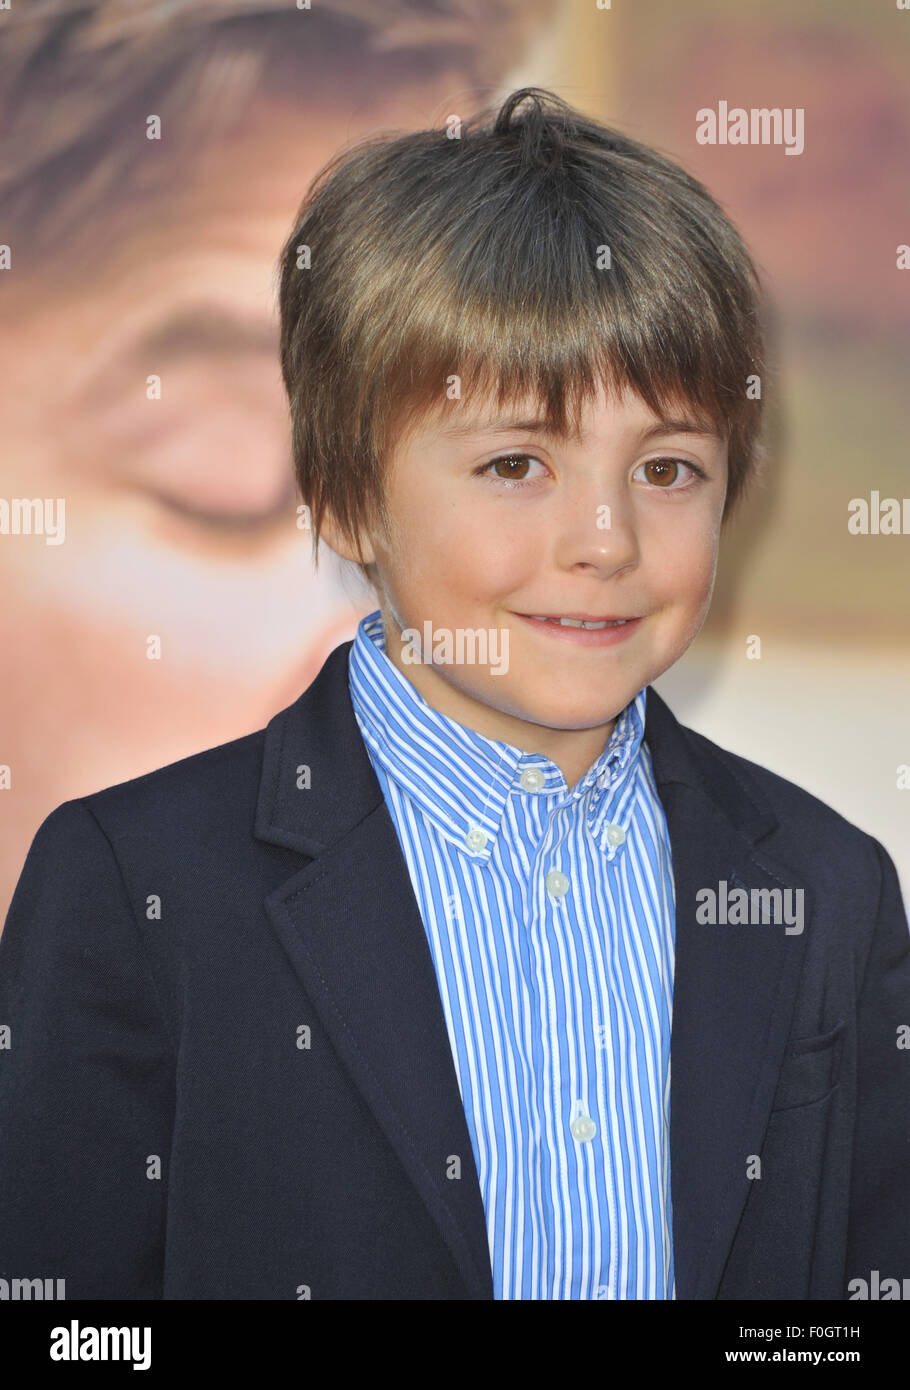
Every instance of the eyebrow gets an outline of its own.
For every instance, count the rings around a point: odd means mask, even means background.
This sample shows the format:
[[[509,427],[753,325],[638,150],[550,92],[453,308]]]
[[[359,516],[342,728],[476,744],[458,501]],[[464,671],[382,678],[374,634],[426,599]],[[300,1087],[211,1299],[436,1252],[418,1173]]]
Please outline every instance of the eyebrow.
[[[112,375],[127,376],[151,370],[166,357],[172,362],[195,357],[223,357],[227,355],[246,353],[266,354],[277,359],[279,340],[277,324],[267,318],[246,314],[209,300],[180,304],[170,313],[107,341],[76,383],[77,396],[86,400],[96,394],[99,389],[109,390]]]
[[[197,306],[184,306],[139,336],[130,348],[130,354],[136,358],[167,354],[174,356],[208,353],[275,351],[278,341],[278,330],[276,324],[245,316],[221,306],[205,303]]]
[[[546,434],[554,433],[546,420],[534,417],[525,419],[478,421],[468,421],[443,427],[440,431],[441,436],[454,438],[478,434],[503,434],[524,431]],[[658,422],[642,430],[638,438],[643,442],[659,435],[681,433],[720,438],[718,431],[707,421],[693,421],[690,417],[660,417]],[[581,438],[587,437],[587,432],[583,432]]]

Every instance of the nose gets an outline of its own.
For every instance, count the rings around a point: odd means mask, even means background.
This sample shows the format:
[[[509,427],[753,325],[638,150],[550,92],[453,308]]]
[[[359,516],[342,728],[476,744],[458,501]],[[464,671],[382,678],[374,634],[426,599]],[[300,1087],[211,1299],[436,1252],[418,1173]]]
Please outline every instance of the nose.
[[[555,559],[558,567],[568,569],[582,567],[601,577],[609,577],[638,563],[639,547],[631,509],[614,488],[606,488],[601,480],[595,477],[567,488],[552,518],[555,538]]]

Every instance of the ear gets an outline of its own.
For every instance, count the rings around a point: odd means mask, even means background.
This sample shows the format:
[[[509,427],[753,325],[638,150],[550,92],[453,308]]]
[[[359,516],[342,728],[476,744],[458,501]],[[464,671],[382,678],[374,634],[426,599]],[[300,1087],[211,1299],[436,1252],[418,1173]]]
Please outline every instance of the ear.
[[[359,558],[355,548],[347,536],[338,525],[330,508],[326,508],[320,528],[320,537],[340,558],[359,564]],[[363,548],[363,563],[369,564],[375,561],[375,553],[369,535],[362,531],[360,537]]]

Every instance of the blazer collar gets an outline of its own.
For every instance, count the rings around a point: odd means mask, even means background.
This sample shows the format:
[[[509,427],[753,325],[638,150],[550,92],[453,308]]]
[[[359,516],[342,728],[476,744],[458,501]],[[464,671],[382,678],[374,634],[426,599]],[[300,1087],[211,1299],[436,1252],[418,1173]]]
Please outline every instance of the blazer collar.
[[[257,839],[297,851],[310,860],[266,898],[266,911],[333,1045],[431,1212],[471,1298],[492,1298],[492,1279],[484,1211],[432,958],[399,841],[357,726],[348,689],[348,641],[331,652],[312,686],[268,723],[253,834]],[[757,847],[774,831],[778,819],[758,784],[707,740],[682,726],[651,686],[647,688],[645,736],[667,822],[673,861],[676,936],[671,1053],[670,1160],[677,1298],[714,1298],[750,1188],[749,1166],[760,1153],[787,1038],[805,939],[812,929],[810,896],[793,869]],[[789,936],[782,926],[701,925],[696,916],[697,894],[721,882],[749,889],[795,888],[804,892],[804,932]],[[459,1159],[461,1178],[452,1180],[452,1157]]]

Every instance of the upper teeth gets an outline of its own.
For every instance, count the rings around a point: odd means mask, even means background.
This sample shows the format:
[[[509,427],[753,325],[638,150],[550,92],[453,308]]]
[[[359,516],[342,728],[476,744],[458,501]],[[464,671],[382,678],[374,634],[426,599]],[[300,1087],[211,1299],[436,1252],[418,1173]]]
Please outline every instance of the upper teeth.
[[[550,619],[545,616],[531,615],[535,620],[542,621],[557,621],[562,625],[566,625],[576,627],[583,627],[589,629],[600,629],[608,626],[619,625],[629,620],[618,620],[586,621],[569,618]]]

